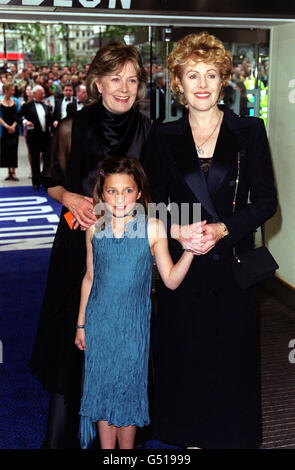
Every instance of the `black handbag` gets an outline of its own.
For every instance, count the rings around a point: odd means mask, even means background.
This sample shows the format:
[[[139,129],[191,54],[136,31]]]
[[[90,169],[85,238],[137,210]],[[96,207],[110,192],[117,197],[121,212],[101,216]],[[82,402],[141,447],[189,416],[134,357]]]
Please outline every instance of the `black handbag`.
[[[262,241],[263,245],[261,247],[255,248],[241,254],[237,255],[234,247],[233,251],[234,257],[232,263],[232,272],[237,283],[242,289],[246,289],[262,281],[272,278],[279,266],[265,245],[264,229],[261,225]],[[238,186],[240,173],[240,156],[238,153],[238,168],[235,191],[233,205],[233,213],[235,212],[236,200]]]

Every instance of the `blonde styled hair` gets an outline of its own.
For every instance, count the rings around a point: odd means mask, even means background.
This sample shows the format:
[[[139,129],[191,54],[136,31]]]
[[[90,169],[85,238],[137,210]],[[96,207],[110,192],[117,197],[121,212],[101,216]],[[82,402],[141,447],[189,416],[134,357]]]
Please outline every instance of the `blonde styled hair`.
[[[168,67],[170,79],[170,87],[172,91],[177,97],[182,106],[188,104],[183,93],[181,93],[179,86],[179,81],[181,81],[183,76],[184,68],[190,61],[211,63],[217,66],[221,77],[222,85],[219,100],[223,97],[225,88],[229,83],[232,71],[232,56],[230,52],[226,50],[221,41],[214,36],[205,31],[198,34],[190,34],[178,41],[174,50],[168,55]]]
[[[15,87],[16,86],[12,83],[14,82],[8,81],[10,82],[5,82],[3,85],[3,90],[4,94],[5,92],[10,90],[10,89]]]
[[[98,91],[96,84],[97,80],[107,75],[113,74],[122,69],[127,62],[131,62],[135,69],[139,83],[136,101],[139,101],[145,98],[146,94],[146,74],[139,51],[133,46],[129,46],[118,43],[112,42],[99,49],[90,66],[86,79],[86,84],[88,97],[94,101],[98,101],[101,95]]]

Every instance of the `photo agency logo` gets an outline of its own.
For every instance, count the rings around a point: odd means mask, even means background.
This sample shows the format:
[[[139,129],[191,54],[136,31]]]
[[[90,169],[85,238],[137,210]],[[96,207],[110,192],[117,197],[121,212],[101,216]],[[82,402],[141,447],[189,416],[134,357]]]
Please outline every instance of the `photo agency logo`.
[[[120,216],[116,215],[116,210],[108,204],[104,202],[99,202],[94,207],[94,213],[98,219],[95,225],[95,233],[108,238],[114,237],[112,230],[105,229],[119,219],[123,220],[129,218],[128,222],[132,228],[125,234],[129,238],[144,238],[146,234],[143,223],[137,223],[141,220],[156,219],[160,219],[165,229],[165,236],[169,228],[173,225],[184,227],[201,222],[201,203],[196,203],[192,204],[186,203],[177,204],[171,202],[168,207],[163,203],[149,203],[147,206],[147,214],[144,206],[140,203],[136,203],[129,212],[125,213]],[[182,237],[189,239],[192,235],[191,230],[181,230]]]
[[[295,364],[295,339],[293,339],[289,341],[289,348],[292,348],[290,352],[289,353],[288,357],[289,361],[291,364]]]

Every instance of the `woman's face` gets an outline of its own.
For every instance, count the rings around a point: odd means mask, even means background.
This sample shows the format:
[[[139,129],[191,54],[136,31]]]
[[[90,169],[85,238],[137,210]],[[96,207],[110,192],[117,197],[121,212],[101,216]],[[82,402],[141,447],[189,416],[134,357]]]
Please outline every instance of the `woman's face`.
[[[31,86],[27,86],[26,89],[26,94],[28,97],[32,97],[33,95],[32,88]]]
[[[111,75],[104,76],[97,80],[96,84],[99,92],[102,96],[102,102],[106,109],[115,114],[119,114],[127,112],[133,105],[136,99],[139,84],[136,71],[134,66],[131,62],[127,62],[122,68],[122,69]]]
[[[4,93],[7,98],[12,98],[10,97],[14,96],[15,91],[15,87],[13,86],[11,87],[4,92],[6,93]]]
[[[137,201],[141,196],[141,192],[139,191],[136,183],[133,176],[125,174],[114,174],[106,177],[103,188],[103,199],[107,207],[108,211],[115,215],[117,217],[123,217],[130,213],[133,209]]]
[[[178,84],[180,91],[184,93],[186,99],[190,110],[203,111],[207,111],[215,107],[218,101],[222,87],[222,82],[218,66],[212,63],[200,62],[191,61],[184,66],[182,78],[178,80]]]

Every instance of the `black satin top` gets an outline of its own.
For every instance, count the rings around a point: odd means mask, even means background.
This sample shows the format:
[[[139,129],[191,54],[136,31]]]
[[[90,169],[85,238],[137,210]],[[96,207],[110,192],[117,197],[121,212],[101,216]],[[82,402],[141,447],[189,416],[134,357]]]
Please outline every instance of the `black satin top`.
[[[99,102],[83,108],[75,114],[71,127],[69,127],[69,120],[63,120],[58,127],[58,131],[54,137],[56,144],[52,146],[50,170],[46,172],[45,185],[49,187],[60,185],[73,192],[92,197],[94,185],[97,179],[97,170],[104,158],[111,154],[133,157],[139,160],[143,159],[150,127],[150,120],[132,107],[128,112],[121,114],[111,113]]]

